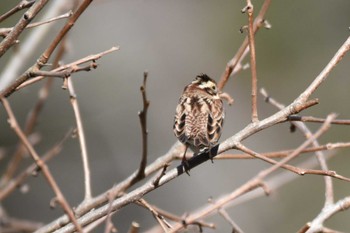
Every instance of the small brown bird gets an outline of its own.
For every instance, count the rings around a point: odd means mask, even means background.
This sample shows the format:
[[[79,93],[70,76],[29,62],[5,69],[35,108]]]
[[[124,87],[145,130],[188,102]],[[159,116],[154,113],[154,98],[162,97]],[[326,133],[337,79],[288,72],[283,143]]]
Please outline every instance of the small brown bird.
[[[180,98],[177,106],[173,128],[175,135],[186,147],[182,160],[182,163],[186,165],[187,161],[185,156],[188,146],[194,153],[194,155],[209,150],[216,145],[221,135],[224,117],[223,103],[218,93],[216,82],[205,74],[200,74],[188,85],[184,89],[183,93]]]

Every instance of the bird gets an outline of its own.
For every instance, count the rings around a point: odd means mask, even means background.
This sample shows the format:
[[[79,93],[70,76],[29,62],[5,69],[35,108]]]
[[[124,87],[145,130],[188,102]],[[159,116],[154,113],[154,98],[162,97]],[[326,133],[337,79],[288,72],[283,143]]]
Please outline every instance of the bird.
[[[186,154],[188,147],[194,152],[194,156],[200,153],[209,151],[209,156],[212,161],[213,157],[210,153],[211,148],[217,144],[222,132],[225,113],[224,112],[223,102],[220,96],[216,82],[206,74],[199,74],[192,82],[185,87],[177,105],[174,120],[173,131],[178,140],[185,145],[185,150],[182,159],[182,163],[184,166],[187,174],[188,163],[186,159]]]

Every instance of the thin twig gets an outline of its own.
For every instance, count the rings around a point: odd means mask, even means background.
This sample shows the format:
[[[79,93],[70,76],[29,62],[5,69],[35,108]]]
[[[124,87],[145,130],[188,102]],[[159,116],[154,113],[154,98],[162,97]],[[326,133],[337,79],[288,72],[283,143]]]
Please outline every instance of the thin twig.
[[[243,231],[232,219],[224,208],[220,208],[219,207],[218,212],[232,227],[232,233],[244,233]],[[213,203],[214,201],[211,197],[209,200],[209,203]]]
[[[317,123],[322,123],[326,121],[326,119],[322,118],[315,117],[309,116],[304,116],[294,115],[290,115],[287,120],[292,121],[310,122]],[[331,124],[342,125],[350,125],[350,120],[346,119],[336,119],[331,122]]]
[[[171,225],[166,221],[162,215],[158,213],[156,209],[144,199],[142,198],[137,201],[139,203],[150,211],[154,217],[158,222],[159,224],[162,228],[164,232],[167,232],[171,227]]]
[[[40,169],[43,173],[48,182],[55,194],[58,201],[74,225],[78,232],[82,232],[82,228],[78,223],[71,208],[65,198],[56,182],[51,173],[48,167],[45,163],[40,157],[32,146],[23,132],[20,128],[10,106],[6,98],[1,98],[1,102],[2,102],[8,115],[9,119],[9,123],[11,127],[15,132],[27,149],[35,162]]]
[[[72,14],[72,12],[70,11],[66,13],[49,19],[44,21],[28,24],[26,28],[24,29],[28,29],[40,26],[46,24],[62,19],[70,17]],[[2,37],[6,37],[13,29],[13,27],[11,28],[1,28],[0,31],[0,36]]]
[[[84,175],[84,182],[85,192],[84,201],[86,201],[90,200],[92,196],[91,187],[91,178],[90,171],[89,162],[86,143],[84,130],[83,127],[82,120],[80,112],[76,94],[73,84],[72,80],[69,76],[68,79],[68,89],[70,97],[70,101],[74,112],[77,128],[77,130],[80,146],[83,165]]]
[[[333,182],[331,178],[326,176],[324,177],[325,183],[325,197],[324,208],[327,208],[327,206],[333,203],[334,199]],[[261,93],[265,98],[266,102],[268,102],[275,106],[279,109],[283,109],[285,106],[269,96],[265,89],[261,89]],[[297,127],[305,136],[305,138],[309,138],[312,133],[306,125],[305,123],[301,122],[294,122],[293,125]],[[319,151],[315,153],[320,164],[321,169],[325,171],[329,170],[328,169],[328,166],[325,159],[325,156],[322,151]],[[320,146],[318,141],[316,140],[315,139],[312,143],[314,147],[316,147]],[[334,119],[329,122],[331,123],[337,120],[334,120]]]
[[[37,123],[40,114],[49,95],[53,82],[52,78],[48,78],[44,85],[40,89],[38,93],[38,100],[34,106],[28,114],[24,128],[24,132],[26,136],[30,135],[33,131]],[[2,185],[12,178],[14,174],[18,168],[23,158],[23,154],[27,151],[22,143],[19,143],[16,150],[7,166],[7,170],[1,178],[1,183]],[[57,68],[60,58],[61,60],[65,51],[65,44],[66,43],[62,42],[56,55],[53,64],[53,68]]]
[[[148,74],[148,72],[144,72],[144,75],[143,84],[140,88],[141,94],[142,94],[143,104],[143,109],[138,113],[140,121],[142,134],[142,155],[140,165],[138,172],[138,174],[136,177],[137,179],[141,179],[145,177],[145,168],[147,164],[147,155],[148,140],[147,119],[147,113],[150,102],[147,100],[146,89],[146,85]]]
[[[248,16],[248,38],[250,54],[250,63],[252,79],[252,89],[251,93],[252,101],[252,111],[251,118],[252,122],[256,122],[258,121],[257,102],[257,81],[256,60],[256,55],[255,46],[254,31],[253,26],[254,16],[253,18],[254,9],[253,5],[250,0],[246,0],[247,4],[245,8],[241,12],[246,12]]]
[[[234,56],[227,64],[224,72],[221,76],[220,80],[218,83],[218,90],[222,90],[226,84],[231,74],[235,69],[236,71],[236,67],[245,56],[247,53],[249,48],[248,47],[248,36],[247,36],[242,43],[240,47]],[[270,5],[271,1],[272,0],[265,0],[254,22],[253,28],[254,34],[260,29],[260,27],[264,25],[264,18],[267,11]]]
[[[7,12],[1,15],[0,18],[0,23],[6,19],[10,17],[14,14],[23,9],[31,7],[35,2],[35,0],[23,0],[20,2],[14,7]]]
[[[6,185],[2,187],[1,186],[0,195],[0,201],[2,201],[7,197],[17,188],[25,181],[25,179],[32,175],[38,168],[37,164],[35,162],[31,165],[16,177],[11,180]],[[45,163],[50,160],[55,156],[59,154],[62,149],[63,144],[68,138],[70,134],[71,136],[72,130],[69,130],[69,131],[60,142],[55,145],[47,152],[45,154],[42,158],[42,161]]]
[[[69,75],[80,70],[76,68],[80,65],[88,62],[92,62],[92,66],[96,62],[93,62],[99,59],[103,56],[115,51],[116,51],[120,48],[118,47],[112,47],[112,48],[97,54],[87,56],[78,60],[65,65],[62,65],[59,67],[50,71],[51,72],[64,72],[60,74],[65,74],[59,77],[61,77]],[[29,79],[17,87],[16,90],[19,90],[25,87],[41,80],[45,78],[45,76],[37,76],[37,77]],[[95,68],[95,65],[94,67],[91,68]],[[35,72],[32,73],[35,74]]]
[[[329,122],[333,116],[328,117],[328,121],[323,124],[320,128],[310,139],[306,141],[301,145],[289,156],[283,159],[279,162],[272,166],[262,171],[257,175],[244,184],[229,195],[223,199],[222,199],[210,205],[203,209],[199,212],[192,215],[185,220],[190,223],[199,219],[205,217],[215,210],[217,210],[238,197],[259,187],[265,187],[263,180],[265,178],[277,169],[283,166],[287,162],[291,159],[295,157],[299,152],[309,144],[316,138],[322,134],[329,126]],[[181,224],[177,224],[172,228],[171,232],[176,232],[180,230],[183,226]]]

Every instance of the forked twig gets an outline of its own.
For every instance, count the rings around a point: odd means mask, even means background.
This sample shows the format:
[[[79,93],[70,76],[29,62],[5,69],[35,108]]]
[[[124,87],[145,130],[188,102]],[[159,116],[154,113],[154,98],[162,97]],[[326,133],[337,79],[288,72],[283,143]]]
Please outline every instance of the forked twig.
[[[218,90],[222,90],[226,84],[231,74],[236,68],[239,63],[242,59],[247,53],[248,45],[249,44],[248,37],[246,37],[242,43],[240,47],[233,58],[227,63],[224,73],[222,74],[219,82],[218,83]],[[264,25],[264,18],[267,11],[270,5],[271,1],[272,0],[265,0],[261,8],[259,13],[254,21],[253,30],[255,34],[257,32],[259,28]]]

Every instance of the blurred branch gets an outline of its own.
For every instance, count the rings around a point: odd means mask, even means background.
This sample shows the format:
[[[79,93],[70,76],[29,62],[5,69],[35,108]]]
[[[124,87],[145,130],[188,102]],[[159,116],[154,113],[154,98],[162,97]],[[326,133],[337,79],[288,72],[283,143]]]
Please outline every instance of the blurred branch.
[[[84,176],[84,180],[85,194],[83,203],[84,202],[90,200],[92,196],[91,187],[91,178],[90,171],[89,162],[85,137],[82,121],[76,94],[73,83],[71,77],[68,77],[68,90],[70,98],[70,100],[74,113],[77,127],[77,131],[80,145],[82,160],[83,164]]]
[[[20,128],[9,104],[6,98],[1,97],[1,101],[8,115],[9,120],[8,121],[11,127],[25,146],[29,152],[33,159],[44,175],[55,194],[58,202],[62,207],[76,228],[77,232],[82,232],[82,228],[78,223],[71,208],[60,190],[60,189],[53,177],[48,167],[45,163],[40,157],[34,149],[23,132]]]
[[[315,117],[309,116],[304,116],[294,115],[290,115],[287,120],[292,121],[310,122],[317,123],[321,123],[325,122],[326,119],[322,118]],[[350,120],[346,119],[336,119],[331,122],[331,124],[346,125],[350,125]]]
[[[2,201],[24,182],[26,178],[27,178],[32,175],[37,171],[38,167],[39,166],[35,163],[31,165],[16,177],[11,180],[4,185],[0,190],[0,201]],[[71,135],[72,131],[71,129],[64,137],[60,142],[55,145],[42,157],[42,161],[45,163],[50,160],[61,152],[63,144],[68,138]]]
[[[23,0],[20,2],[14,7],[7,12],[1,15],[0,18],[0,23],[6,19],[10,17],[19,11],[21,11],[23,9],[31,7],[35,2],[35,0]]]
[[[227,212],[223,207],[222,207],[218,209],[218,213],[232,226],[232,233],[244,233],[242,229],[234,222]],[[214,201],[211,197],[209,200],[209,203],[214,203]]]
[[[57,20],[67,18],[71,16],[72,14],[71,10],[70,12],[68,12],[59,16],[51,18],[47,20],[40,22],[28,24],[26,28],[24,29],[27,29],[37,27],[46,24],[50,23]],[[6,37],[13,29],[14,28],[0,28],[0,37]]]
[[[29,136],[33,132],[38,120],[39,114],[40,114],[47,99],[52,86],[52,80],[50,77],[40,89],[38,93],[38,100],[34,106],[28,114],[24,128],[25,135]],[[18,168],[23,158],[23,154],[27,151],[22,143],[19,143],[10,161],[7,166],[6,172],[2,175],[0,184],[2,185],[6,184],[7,181],[11,179]],[[65,43],[61,43],[61,44],[53,62],[53,66],[55,69],[58,65],[60,58],[61,60],[65,51]]]
[[[49,0],[37,0],[24,14],[20,19],[13,29],[0,43],[0,59],[12,45],[15,44],[17,39],[22,32],[36,15],[37,15],[46,4]]]
[[[128,229],[128,233],[138,233],[140,228],[140,225],[136,222],[133,221],[131,225],[129,231]]]

